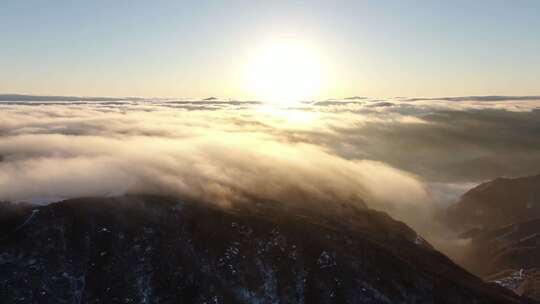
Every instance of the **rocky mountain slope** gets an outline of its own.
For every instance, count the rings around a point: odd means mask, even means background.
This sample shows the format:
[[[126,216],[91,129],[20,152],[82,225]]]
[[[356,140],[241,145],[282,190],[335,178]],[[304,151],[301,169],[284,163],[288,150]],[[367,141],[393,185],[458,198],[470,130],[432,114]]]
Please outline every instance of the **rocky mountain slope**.
[[[463,231],[473,228],[497,228],[503,225],[507,225],[540,217],[540,173],[539,175],[517,178],[498,178],[488,182],[483,183],[476,187],[466,192],[456,204],[449,208],[446,218],[449,223],[454,227]]]
[[[0,298],[3,303],[528,303],[528,301],[495,284],[489,284],[470,274],[436,251],[410,228],[383,213],[366,209],[342,210],[333,215],[289,207],[274,202],[219,208],[199,203],[181,202],[175,198],[137,195],[112,198],[94,198],[74,199],[39,207],[5,204],[1,205],[0,268]]]
[[[480,185],[465,193],[457,205],[449,210],[447,221],[451,223],[459,232],[471,228],[460,235],[463,239],[470,239],[470,245],[460,263],[466,268],[487,280],[496,282],[513,290],[517,293],[540,300],[540,175],[513,179],[504,179],[500,178]]]
[[[536,290],[540,290],[540,219],[536,219],[504,226],[493,229],[476,229],[462,235],[465,238],[471,238],[470,248],[462,264],[468,269],[489,281],[493,281],[511,289],[522,295],[532,296],[540,301],[540,293]]]

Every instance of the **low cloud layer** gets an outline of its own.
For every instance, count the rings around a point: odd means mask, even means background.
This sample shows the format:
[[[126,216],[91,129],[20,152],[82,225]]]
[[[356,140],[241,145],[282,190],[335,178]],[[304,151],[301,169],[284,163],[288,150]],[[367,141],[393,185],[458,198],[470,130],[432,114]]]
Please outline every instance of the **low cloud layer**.
[[[465,187],[479,181],[503,175],[523,175],[540,172],[540,124],[540,101],[530,98],[495,99],[487,103],[482,99],[376,99],[356,98],[299,104],[289,108],[273,108],[257,102],[210,100],[81,100],[77,101],[36,99],[30,102],[19,100],[0,103],[0,200],[35,201],[85,196],[116,195],[129,192],[161,193],[197,199],[226,206],[236,202],[249,202],[255,199],[280,201],[331,210],[345,204],[362,205],[385,211],[417,228],[423,226],[438,204],[453,200]]]

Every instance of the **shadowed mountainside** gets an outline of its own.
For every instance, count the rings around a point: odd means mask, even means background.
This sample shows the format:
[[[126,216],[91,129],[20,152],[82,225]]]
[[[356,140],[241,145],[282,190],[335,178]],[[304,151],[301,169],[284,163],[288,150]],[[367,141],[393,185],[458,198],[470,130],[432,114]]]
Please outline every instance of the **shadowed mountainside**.
[[[507,225],[540,217],[540,173],[539,175],[517,178],[499,178],[482,184],[466,192],[456,204],[450,207],[447,213],[447,221],[458,230],[465,231],[474,228],[486,228],[490,229],[497,228],[503,225]]]
[[[506,178],[499,178],[482,184],[466,192],[458,203],[450,208],[446,220],[458,231],[466,231],[460,234],[461,238],[471,240],[459,263],[467,269],[489,281],[493,281],[514,291],[518,294],[540,299],[540,175],[533,176],[510,179]]]
[[[456,265],[432,247],[403,223],[394,220],[384,213],[365,209],[351,209],[347,216],[320,215],[312,210],[291,209],[279,204],[267,202],[252,206],[235,206],[225,209],[198,203],[180,202],[174,198],[149,196],[126,196],[115,198],[96,198],[74,199],[40,207],[22,207],[3,219],[0,258],[0,296],[4,303],[290,303],[526,303],[522,299],[502,287],[485,283]],[[4,204],[3,209],[14,208],[9,204]]]

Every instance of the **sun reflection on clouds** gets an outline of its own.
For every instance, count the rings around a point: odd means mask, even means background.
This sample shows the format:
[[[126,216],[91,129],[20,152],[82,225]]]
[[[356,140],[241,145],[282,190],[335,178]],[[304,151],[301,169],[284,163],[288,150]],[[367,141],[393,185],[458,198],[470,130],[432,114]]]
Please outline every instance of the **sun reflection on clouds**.
[[[299,109],[295,109],[273,106],[275,105],[263,105],[258,107],[256,111],[258,116],[270,121],[274,127],[279,128],[287,128],[292,127],[300,129],[309,129],[313,127],[318,123],[319,113],[315,112],[304,111]]]

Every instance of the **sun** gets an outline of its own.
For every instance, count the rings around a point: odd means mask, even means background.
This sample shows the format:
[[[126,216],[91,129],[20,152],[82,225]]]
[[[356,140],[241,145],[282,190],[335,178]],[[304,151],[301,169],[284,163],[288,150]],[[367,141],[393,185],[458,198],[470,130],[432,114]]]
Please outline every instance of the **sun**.
[[[321,91],[324,84],[325,73],[322,61],[314,49],[301,44],[290,42],[282,42],[280,43],[274,43],[262,48],[258,49],[250,59],[247,66],[247,88],[250,94],[261,100],[283,105],[287,105],[317,97]]]

